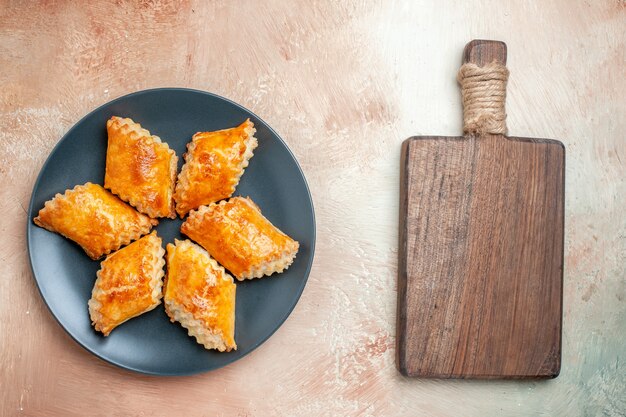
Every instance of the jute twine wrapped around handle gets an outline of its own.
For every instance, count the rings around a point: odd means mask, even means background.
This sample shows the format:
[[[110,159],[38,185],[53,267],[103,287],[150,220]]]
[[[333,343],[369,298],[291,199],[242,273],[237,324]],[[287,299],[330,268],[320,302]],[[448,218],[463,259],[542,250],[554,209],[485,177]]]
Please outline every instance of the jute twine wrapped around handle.
[[[472,135],[491,134],[507,134],[505,104],[506,88],[509,72],[506,66],[494,62],[482,67],[472,63],[464,63],[458,72],[457,79],[461,87],[464,113],[464,133]]]

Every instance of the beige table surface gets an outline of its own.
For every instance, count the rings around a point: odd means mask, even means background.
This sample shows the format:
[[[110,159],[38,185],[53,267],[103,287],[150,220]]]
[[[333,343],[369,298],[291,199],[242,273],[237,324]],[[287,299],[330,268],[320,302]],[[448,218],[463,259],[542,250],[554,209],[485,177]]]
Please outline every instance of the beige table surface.
[[[174,2],[121,0],[114,2],[0,2],[0,228],[0,408],[3,416],[271,416],[524,416],[626,416],[626,32],[626,3],[622,0],[490,1],[222,1]],[[161,378],[134,374],[104,363],[77,345],[52,318],[39,295],[29,269],[25,244],[26,210],[34,180],[54,144],[88,111],[114,98],[136,90],[165,86],[193,87],[226,96],[254,111],[278,131],[298,158],[311,187],[317,215],[317,249],[313,268],[302,298],[288,320],[270,340],[244,359],[217,371],[191,377]],[[561,139],[567,147],[566,226],[562,373],[557,379],[536,382],[412,380],[399,376],[394,366],[398,192],[400,144],[406,137],[418,134],[458,135],[461,129],[460,98],[455,78],[464,44],[475,37],[507,41],[509,52],[508,126],[512,135]]]

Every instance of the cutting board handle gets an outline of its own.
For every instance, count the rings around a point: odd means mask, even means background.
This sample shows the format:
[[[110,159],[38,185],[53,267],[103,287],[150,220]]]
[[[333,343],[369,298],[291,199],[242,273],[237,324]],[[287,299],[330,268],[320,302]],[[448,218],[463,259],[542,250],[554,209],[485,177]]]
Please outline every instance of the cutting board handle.
[[[457,77],[462,91],[464,116],[464,133],[472,135],[497,134],[503,135],[507,134],[505,105],[506,95],[506,86],[508,78],[508,72],[506,68],[507,48],[505,42],[488,40],[473,40],[465,46],[463,54],[463,64]]]
[[[507,47],[505,43],[500,41],[486,40],[473,40],[465,46],[463,54],[463,63],[473,63],[481,67],[494,61],[502,65],[506,65],[507,55]]]

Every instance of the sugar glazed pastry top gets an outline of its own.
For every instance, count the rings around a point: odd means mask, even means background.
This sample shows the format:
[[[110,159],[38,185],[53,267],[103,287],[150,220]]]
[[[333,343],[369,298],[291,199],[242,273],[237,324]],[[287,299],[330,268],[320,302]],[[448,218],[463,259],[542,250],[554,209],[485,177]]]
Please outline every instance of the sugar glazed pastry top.
[[[199,132],[194,135],[191,142],[187,146],[187,151],[184,156],[185,162],[179,175],[175,193],[176,210],[182,219],[190,210],[228,198],[233,194],[257,144],[257,139],[253,136],[256,131],[252,122],[248,119],[237,127],[210,132]]]
[[[161,245],[161,238],[154,232],[111,254],[102,262],[92,292],[92,297],[88,303],[89,311],[92,322],[96,330],[102,332],[106,337],[116,327],[128,320],[151,310],[158,306],[162,297],[162,289],[165,263],[164,256],[165,252]]]
[[[158,221],[140,213],[100,186],[89,182],[83,185],[79,185],[61,195],[57,193],[54,198],[46,202],[44,206],[33,220],[35,224],[50,231],[58,233],[78,243],[91,258],[95,260],[125,245],[149,232]]]
[[[108,141],[104,186],[123,200],[135,207],[141,212],[146,214],[153,218],[166,217],[175,218],[173,192],[174,194],[178,158],[173,150],[157,136],[153,136],[139,124],[128,118],[122,118],[114,116],[107,121]]]
[[[172,321],[177,321],[188,330],[189,335],[194,337],[207,349],[216,349],[220,351],[229,351],[237,348],[234,337],[235,321],[235,305],[236,287],[231,276],[226,273],[223,267],[217,264],[204,249],[188,240],[181,241],[175,240],[175,245],[167,244],[167,273],[164,292],[164,299],[166,312]]]
[[[181,232],[188,236],[202,246],[222,265],[227,269],[239,280],[258,278],[285,270],[291,265],[299,248],[299,244],[281,231],[262,215],[260,210],[250,198],[234,197],[229,200],[201,207],[196,211],[192,211],[181,227]]]

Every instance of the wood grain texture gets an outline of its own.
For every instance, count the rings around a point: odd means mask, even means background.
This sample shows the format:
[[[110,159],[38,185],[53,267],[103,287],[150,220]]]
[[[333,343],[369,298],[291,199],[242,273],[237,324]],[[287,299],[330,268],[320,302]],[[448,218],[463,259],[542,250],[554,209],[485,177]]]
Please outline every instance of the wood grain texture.
[[[565,148],[561,142],[543,139],[511,138],[501,135],[471,136],[463,137],[414,137],[403,143],[401,166],[397,336],[397,366],[407,376],[446,378],[527,378],[556,377],[560,371],[564,224],[564,192]],[[482,66],[492,63],[506,64],[506,46],[503,42],[474,40],[465,47],[462,61]]]
[[[562,291],[563,235],[564,148],[560,142],[490,135],[476,138],[450,137],[418,137],[409,139],[403,146],[399,264],[398,367],[405,375],[426,377],[495,378],[522,378],[555,377],[560,371]]]
[[[472,62],[479,66],[483,66],[492,62],[495,62],[502,65],[506,65],[507,55],[507,47],[505,43],[500,41],[484,40],[473,40],[464,47],[462,63]]]
[[[0,0],[0,211],[0,415],[5,416],[248,416],[572,416],[622,416],[626,402],[623,336],[626,332],[626,217],[626,153],[624,135],[626,128],[626,7],[617,0],[567,0],[510,2],[500,0],[382,1],[377,0],[229,2],[219,1],[16,1]],[[177,85],[211,91],[242,103],[268,122],[285,140],[302,165],[315,201],[317,227],[316,255],[310,279],[291,317],[263,346],[242,360],[216,372],[184,378],[156,378],[125,372],[96,359],[73,342],[51,317],[40,297],[29,270],[25,242],[26,210],[35,178],[52,147],[71,126],[93,108],[133,90]],[[545,381],[470,381],[410,379],[400,376],[394,366],[397,267],[399,155],[402,142],[411,135],[458,135],[461,130],[461,102],[455,76],[459,66],[459,54],[468,39],[486,37],[504,40],[512,52],[507,64],[511,72],[507,101],[509,130],[520,136],[561,138],[567,147],[562,372],[557,379]]]

